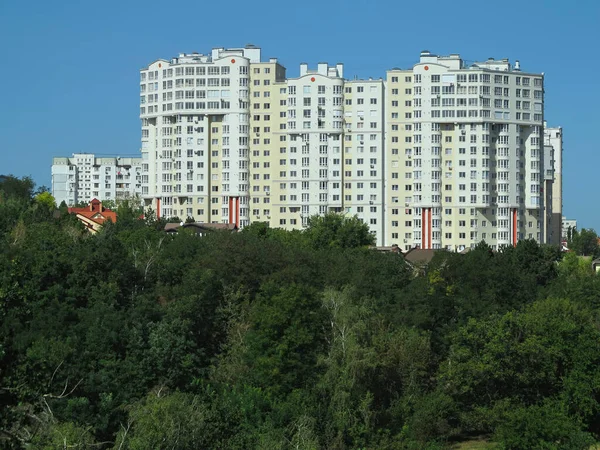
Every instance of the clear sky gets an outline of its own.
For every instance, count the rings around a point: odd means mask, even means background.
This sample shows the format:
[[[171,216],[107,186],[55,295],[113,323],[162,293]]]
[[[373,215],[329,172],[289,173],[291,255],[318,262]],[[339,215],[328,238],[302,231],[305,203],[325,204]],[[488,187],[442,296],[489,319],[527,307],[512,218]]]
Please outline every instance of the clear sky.
[[[493,57],[520,60],[522,71],[545,72],[546,104],[545,116],[549,125],[564,127],[564,214],[579,221],[579,225],[600,231],[600,209],[595,202],[600,161],[600,1],[594,0],[410,1],[387,0],[221,1],[196,1],[192,2],[107,0],[99,1],[4,1],[0,2],[0,47],[3,56],[0,84],[4,89],[0,104],[0,174],[31,175],[38,184],[50,186],[52,157],[81,152],[130,155],[139,154],[139,69],[158,58],[168,59],[182,52],[209,52],[212,47],[239,47],[251,43],[263,48],[263,57],[277,57],[288,70],[288,76],[297,76],[299,63],[344,62],[346,77],[385,77],[385,71],[393,67],[409,68],[418,61],[420,50],[427,49],[436,54],[458,53],[469,62]]]

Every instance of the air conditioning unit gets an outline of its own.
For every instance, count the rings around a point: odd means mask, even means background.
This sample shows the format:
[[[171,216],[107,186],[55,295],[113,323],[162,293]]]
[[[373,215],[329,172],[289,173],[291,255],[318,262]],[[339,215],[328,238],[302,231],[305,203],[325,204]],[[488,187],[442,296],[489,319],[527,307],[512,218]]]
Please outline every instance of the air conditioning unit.
[[[369,201],[369,204],[372,205],[375,203],[373,201]]]

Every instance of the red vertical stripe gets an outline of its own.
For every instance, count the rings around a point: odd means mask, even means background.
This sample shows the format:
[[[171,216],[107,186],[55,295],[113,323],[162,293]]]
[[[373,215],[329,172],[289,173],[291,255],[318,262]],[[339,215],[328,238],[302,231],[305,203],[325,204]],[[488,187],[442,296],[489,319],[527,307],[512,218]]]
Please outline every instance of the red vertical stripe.
[[[156,215],[157,219],[160,219],[161,215],[161,207],[160,198],[158,198],[156,199],[157,203],[157,208]]]
[[[426,231],[425,208],[422,208],[422,241],[421,248],[425,249],[426,247]]]
[[[239,227],[240,221],[240,197],[236,197],[236,218],[235,223],[236,227]]]
[[[513,209],[513,246],[516,246],[517,244],[517,209]]]
[[[428,208],[428,213],[429,217],[428,222],[428,248],[431,249],[432,247],[432,209],[430,208]]]
[[[228,202],[228,208],[229,208],[228,212],[229,214],[229,218],[228,223],[232,223],[233,208],[232,205],[232,197],[229,197]]]

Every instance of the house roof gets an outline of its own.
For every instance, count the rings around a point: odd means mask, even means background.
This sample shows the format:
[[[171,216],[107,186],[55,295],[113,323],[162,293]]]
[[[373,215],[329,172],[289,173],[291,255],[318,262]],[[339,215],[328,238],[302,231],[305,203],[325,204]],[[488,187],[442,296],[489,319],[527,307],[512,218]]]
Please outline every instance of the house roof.
[[[424,263],[426,264],[430,262],[435,254],[436,250],[430,249],[425,249],[413,248],[404,254],[405,260],[413,264],[418,263]]]
[[[237,230],[237,226],[233,223],[209,223],[194,222],[190,223],[166,223],[164,230],[167,232],[176,232],[178,228],[182,227],[185,228],[194,228],[199,231],[227,230],[233,231]]]
[[[395,244],[391,246],[376,246],[370,247],[370,248],[380,252],[389,253],[389,252],[402,254],[403,253],[401,249],[400,249],[398,245]]]
[[[90,201],[89,206],[85,207],[78,208],[74,207],[68,208],[68,212],[77,215],[101,225],[106,221],[109,220],[116,223],[117,217],[115,212],[107,208],[103,207],[101,202],[95,198]]]

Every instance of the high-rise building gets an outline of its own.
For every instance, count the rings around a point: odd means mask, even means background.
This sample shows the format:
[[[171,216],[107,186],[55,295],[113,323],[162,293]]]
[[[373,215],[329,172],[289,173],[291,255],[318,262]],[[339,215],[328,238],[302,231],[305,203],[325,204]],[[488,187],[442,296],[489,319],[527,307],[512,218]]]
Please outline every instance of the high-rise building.
[[[396,242],[404,249],[413,247],[461,250],[484,240],[493,247],[515,244],[518,239],[533,238],[543,242],[542,151],[543,123],[543,75],[521,72],[518,61],[513,67],[507,60],[488,60],[467,65],[458,55],[442,57],[423,51],[418,64],[407,70],[393,69],[387,73],[387,192],[388,231],[385,242]]]
[[[141,93],[142,145],[143,170],[142,179],[142,193],[147,206],[153,207],[159,216],[191,217],[200,222],[231,222],[243,227],[251,222],[249,210],[251,116],[250,79],[251,65],[261,63],[261,49],[251,46],[241,49],[214,49],[210,55],[194,53],[181,55],[170,60],[157,60],[141,71],[140,89]],[[285,70],[273,60],[274,76],[278,79],[285,79]]]
[[[545,167],[557,157],[544,158],[544,101],[543,74],[528,73],[506,59],[467,63],[458,55],[438,56],[424,50],[413,68],[388,70],[386,80],[345,80],[343,64],[318,63],[313,71],[303,62],[297,78],[286,78],[286,69],[274,58],[262,61],[260,48],[249,46],[235,49],[214,48],[210,54],[182,54],[168,61],[160,59],[141,71],[142,193],[147,205],[156,209],[161,216],[191,217],[201,222],[230,222],[242,227],[254,221],[268,221],[271,226],[291,229],[305,226],[309,216],[334,211],[359,216],[377,237],[377,245],[398,244],[404,251],[413,247],[461,250],[484,240],[495,248],[530,237],[544,243],[554,236],[552,215],[545,219],[561,170],[552,170],[552,190],[545,190]]]
[[[52,165],[52,192],[58,206],[63,200],[69,207],[81,203],[88,203],[95,198],[103,201],[110,200],[116,201],[141,195],[141,179],[142,159],[135,157],[97,157],[93,154],[87,153],[77,153],[69,157],[54,157]]]
[[[544,177],[546,184],[545,188],[546,222],[547,238],[546,242],[555,245],[559,245],[563,236],[562,227],[562,170],[563,148],[562,127],[557,127],[549,128],[545,126],[544,131],[544,140],[545,160],[549,161],[544,165],[545,172]]]

